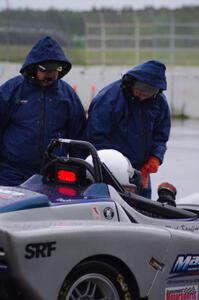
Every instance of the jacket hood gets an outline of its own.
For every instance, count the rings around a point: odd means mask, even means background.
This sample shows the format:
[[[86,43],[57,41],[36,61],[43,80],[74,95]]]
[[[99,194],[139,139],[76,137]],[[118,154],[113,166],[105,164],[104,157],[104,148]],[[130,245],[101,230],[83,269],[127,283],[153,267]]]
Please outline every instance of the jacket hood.
[[[167,84],[165,72],[166,72],[166,66],[162,63],[160,61],[154,60],[150,60],[142,64],[136,66],[128,71],[126,74],[130,75],[138,80],[142,81],[151,85],[152,86],[162,90],[166,90],[167,88]]]
[[[46,36],[37,42],[30,51],[25,60],[20,71],[20,73],[24,75],[25,76],[34,76],[35,72],[35,66],[39,63],[43,62],[44,61],[56,61],[60,62],[62,66],[62,70],[59,74],[59,78],[61,78],[70,71],[71,67],[72,67],[71,63],[65,54],[61,47],[55,40],[48,36]]]

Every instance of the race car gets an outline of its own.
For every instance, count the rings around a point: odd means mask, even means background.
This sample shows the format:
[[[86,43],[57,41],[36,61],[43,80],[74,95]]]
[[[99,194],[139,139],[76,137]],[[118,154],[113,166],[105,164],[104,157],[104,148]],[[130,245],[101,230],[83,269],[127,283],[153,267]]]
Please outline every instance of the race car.
[[[128,300],[154,300],[158,299],[169,300],[188,300],[199,299],[198,291],[199,285],[199,210],[195,204],[194,208],[181,202],[180,207],[146,199],[134,193],[126,191],[108,167],[101,161],[97,152],[93,145],[84,141],[76,141],[64,139],[56,139],[51,142],[47,150],[45,163],[41,173],[35,175],[18,187],[0,187],[0,300],[7,300]],[[92,158],[92,162],[76,157],[56,155],[56,149],[66,145],[76,149],[85,148]]]

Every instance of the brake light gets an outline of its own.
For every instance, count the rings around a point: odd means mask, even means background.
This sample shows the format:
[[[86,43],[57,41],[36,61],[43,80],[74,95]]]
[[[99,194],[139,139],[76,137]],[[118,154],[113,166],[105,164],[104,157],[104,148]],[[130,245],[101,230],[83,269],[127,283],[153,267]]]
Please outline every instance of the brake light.
[[[67,196],[76,196],[77,193],[75,189],[64,187],[60,187],[58,190],[59,193]]]
[[[56,176],[58,181],[66,183],[70,183],[72,184],[76,182],[77,180],[77,174],[74,172],[70,170],[60,169],[58,169],[57,172]]]

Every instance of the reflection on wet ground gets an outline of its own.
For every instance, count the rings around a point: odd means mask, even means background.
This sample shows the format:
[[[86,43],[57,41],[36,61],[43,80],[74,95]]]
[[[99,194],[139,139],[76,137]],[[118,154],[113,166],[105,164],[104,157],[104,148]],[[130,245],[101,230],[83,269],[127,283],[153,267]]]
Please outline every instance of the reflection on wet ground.
[[[188,120],[184,121],[173,121],[172,126],[170,139],[168,143],[168,149],[166,153],[163,165],[159,169],[158,173],[151,176],[152,180],[153,192],[153,199],[157,199],[157,189],[158,185],[162,182],[169,182],[175,185],[178,191],[177,197],[179,198],[195,193],[199,193],[199,120]]]

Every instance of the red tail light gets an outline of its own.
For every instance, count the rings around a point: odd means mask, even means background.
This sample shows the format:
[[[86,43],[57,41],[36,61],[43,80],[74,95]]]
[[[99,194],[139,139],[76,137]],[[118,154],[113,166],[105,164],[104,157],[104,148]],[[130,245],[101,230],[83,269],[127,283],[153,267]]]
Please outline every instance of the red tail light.
[[[84,167],[73,164],[63,165],[65,164],[59,164],[55,165],[55,170],[54,177],[56,182],[58,183],[65,184],[74,185],[78,186],[85,183],[86,175],[86,171]]]
[[[77,193],[75,189],[64,187],[60,187],[58,190],[59,193],[67,196],[76,196]]]
[[[70,170],[60,169],[58,169],[57,172],[56,176],[57,180],[57,181],[65,183],[69,183],[74,184],[77,180],[77,174],[74,172]]]

